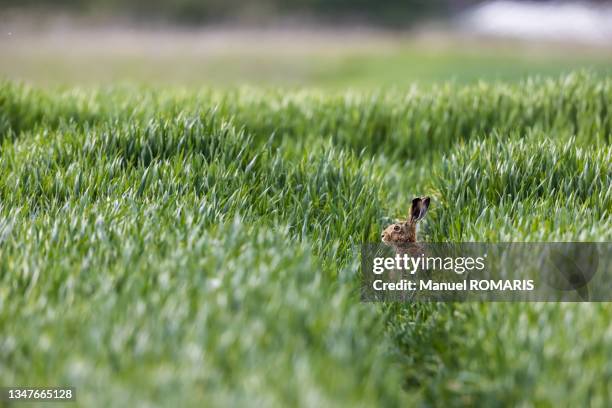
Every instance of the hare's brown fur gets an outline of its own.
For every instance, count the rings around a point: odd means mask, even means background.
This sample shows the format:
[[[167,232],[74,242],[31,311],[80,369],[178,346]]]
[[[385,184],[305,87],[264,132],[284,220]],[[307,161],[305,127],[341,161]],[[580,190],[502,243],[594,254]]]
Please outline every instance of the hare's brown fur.
[[[430,201],[430,197],[418,197],[413,199],[409,212],[407,220],[392,224],[385,228],[381,235],[382,242],[394,248],[397,253],[405,253],[410,246],[417,241],[417,223],[426,215]]]

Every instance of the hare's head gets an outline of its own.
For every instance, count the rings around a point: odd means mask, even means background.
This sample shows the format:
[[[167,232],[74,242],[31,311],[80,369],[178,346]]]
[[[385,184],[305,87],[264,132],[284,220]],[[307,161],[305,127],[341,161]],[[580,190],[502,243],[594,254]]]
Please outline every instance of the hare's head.
[[[413,199],[407,220],[398,222],[390,225],[386,228],[381,235],[382,242],[388,245],[396,247],[407,243],[416,242],[416,228],[417,222],[423,218],[427,212],[430,202],[430,197],[418,197]]]

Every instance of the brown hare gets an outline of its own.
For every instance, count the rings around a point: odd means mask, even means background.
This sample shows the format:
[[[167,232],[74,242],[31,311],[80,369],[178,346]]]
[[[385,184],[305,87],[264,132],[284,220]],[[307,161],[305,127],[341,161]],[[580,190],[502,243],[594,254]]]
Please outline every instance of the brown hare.
[[[426,214],[428,210],[430,202],[430,197],[418,197],[413,199],[407,220],[392,224],[385,228],[381,235],[382,242],[395,250],[397,257],[416,257],[420,256],[424,253],[424,249],[417,241],[417,224]],[[403,291],[401,292],[388,294],[387,300],[405,301],[413,300],[414,294]],[[389,277],[389,282],[400,282],[404,277],[404,272],[400,269],[390,270]]]
[[[415,244],[417,241],[417,224],[426,214],[428,210],[430,202],[430,197],[418,197],[413,199],[407,220],[398,222],[387,226],[381,235],[382,242],[394,248],[396,253],[400,255],[406,254],[413,255],[415,251],[418,251],[419,246]]]

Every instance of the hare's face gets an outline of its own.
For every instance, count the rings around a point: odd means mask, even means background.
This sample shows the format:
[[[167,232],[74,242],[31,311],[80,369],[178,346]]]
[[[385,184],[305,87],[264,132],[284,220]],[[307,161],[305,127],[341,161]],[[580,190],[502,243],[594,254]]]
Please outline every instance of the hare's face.
[[[414,241],[414,237],[413,230],[408,222],[397,222],[399,223],[392,224],[385,228],[381,235],[382,242],[388,245],[395,246],[395,245],[409,242]]]

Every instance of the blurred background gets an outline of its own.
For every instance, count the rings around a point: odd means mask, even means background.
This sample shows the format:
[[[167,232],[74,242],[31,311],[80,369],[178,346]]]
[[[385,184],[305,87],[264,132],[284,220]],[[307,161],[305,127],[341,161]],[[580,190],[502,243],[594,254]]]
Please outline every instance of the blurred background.
[[[356,0],[128,0],[0,0],[0,78],[16,79],[43,85],[88,85],[126,82],[147,84],[224,87],[241,85],[338,88],[404,87],[416,83],[426,85],[443,81],[472,82],[480,79],[514,81],[529,75],[555,75],[575,69],[589,69],[600,75],[607,75],[612,67],[612,3],[608,1],[574,1],[380,0],[376,1]]]

